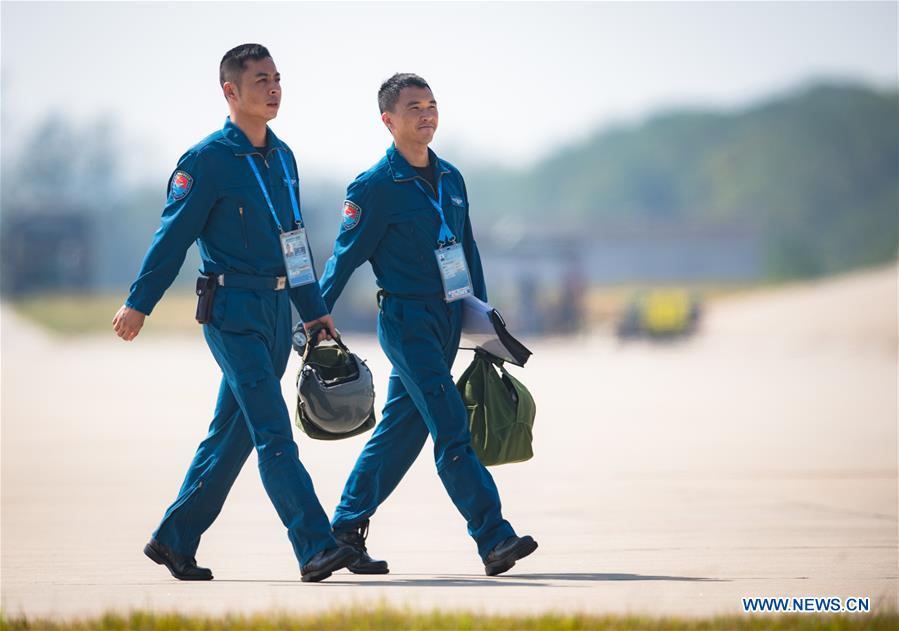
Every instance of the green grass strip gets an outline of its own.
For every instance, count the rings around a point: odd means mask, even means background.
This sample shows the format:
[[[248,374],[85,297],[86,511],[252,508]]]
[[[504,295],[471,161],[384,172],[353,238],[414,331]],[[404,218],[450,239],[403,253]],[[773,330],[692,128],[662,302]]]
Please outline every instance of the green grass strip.
[[[844,631],[895,631],[899,626],[899,613],[862,613],[850,615],[802,614],[768,615],[735,615],[707,618],[687,618],[548,613],[536,615],[510,616],[438,611],[422,612],[389,607],[379,607],[374,609],[350,608],[303,615],[285,614],[228,615],[221,617],[152,613],[136,611],[126,615],[109,613],[97,618],[63,621],[0,616],[0,630],[97,631],[326,631],[497,631],[504,630],[527,631],[744,631]]]
[[[69,335],[104,333],[114,337],[111,321],[124,300],[122,295],[42,295],[17,300],[11,303],[18,315],[54,333]],[[162,301],[147,320],[142,334],[177,333],[193,333],[201,338],[200,328],[195,320],[196,296],[174,293]]]

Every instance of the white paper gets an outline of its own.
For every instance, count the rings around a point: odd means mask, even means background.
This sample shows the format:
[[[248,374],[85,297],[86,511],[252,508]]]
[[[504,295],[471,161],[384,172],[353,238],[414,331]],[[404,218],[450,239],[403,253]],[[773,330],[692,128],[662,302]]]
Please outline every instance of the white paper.
[[[494,308],[490,305],[473,296],[466,296],[463,300],[463,313],[461,345],[466,348],[481,348],[487,352],[505,361],[517,363],[515,359],[499,338],[491,318]]]

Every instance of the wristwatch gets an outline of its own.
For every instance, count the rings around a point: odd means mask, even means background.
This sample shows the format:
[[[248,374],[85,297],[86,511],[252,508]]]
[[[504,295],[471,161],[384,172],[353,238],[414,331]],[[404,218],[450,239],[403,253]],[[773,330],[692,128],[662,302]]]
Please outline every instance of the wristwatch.
[[[298,323],[293,332],[292,337],[292,343],[293,347],[298,353],[303,354],[308,340],[305,330],[302,323]]]

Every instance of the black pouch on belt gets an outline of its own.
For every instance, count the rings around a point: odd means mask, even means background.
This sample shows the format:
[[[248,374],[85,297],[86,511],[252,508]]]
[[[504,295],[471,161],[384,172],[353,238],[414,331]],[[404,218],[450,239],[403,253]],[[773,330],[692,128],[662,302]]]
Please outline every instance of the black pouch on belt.
[[[196,285],[196,293],[198,297],[196,313],[196,319],[201,325],[209,322],[211,318],[212,309],[215,292],[218,285],[216,275],[202,275],[197,278]]]

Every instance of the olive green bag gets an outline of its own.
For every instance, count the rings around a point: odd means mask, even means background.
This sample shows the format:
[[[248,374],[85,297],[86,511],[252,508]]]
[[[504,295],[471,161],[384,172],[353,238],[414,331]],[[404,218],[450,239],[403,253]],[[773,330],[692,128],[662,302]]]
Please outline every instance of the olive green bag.
[[[502,361],[478,349],[475,353],[475,358],[459,379],[457,385],[467,409],[473,449],[482,463],[487,466],[526,461],[533,456],[532,443],[533,439],[532,430],[536,412],[535,402],[525,386],[506,371]]]

